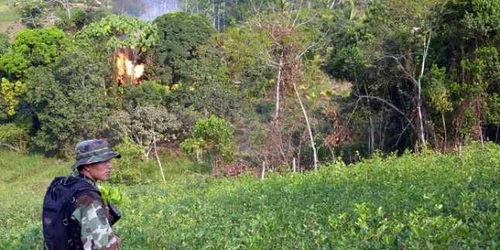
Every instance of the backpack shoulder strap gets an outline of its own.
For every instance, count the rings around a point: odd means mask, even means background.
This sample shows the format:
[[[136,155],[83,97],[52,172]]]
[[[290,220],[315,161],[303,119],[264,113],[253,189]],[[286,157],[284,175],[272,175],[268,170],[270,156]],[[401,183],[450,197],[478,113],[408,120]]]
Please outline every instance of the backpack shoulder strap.
[[[93,192],[101,196],[100,191],[96,187],[89,183],[85,180],[77,177],[69,176],[64,181],[65,185],[71,186],[71,193],[70,200],[65,205],[63,213],[66,213],[67,218],[71,218],[71,215],[76,208],[76,202],[78,198],[82,195],[86,193]],[[71,242],[74,249],[82,249],[83,247],[80,237],[81,231],[79,226],[77,222],[73,220],[70,220],[68,226],[68,234],[69,242]]]

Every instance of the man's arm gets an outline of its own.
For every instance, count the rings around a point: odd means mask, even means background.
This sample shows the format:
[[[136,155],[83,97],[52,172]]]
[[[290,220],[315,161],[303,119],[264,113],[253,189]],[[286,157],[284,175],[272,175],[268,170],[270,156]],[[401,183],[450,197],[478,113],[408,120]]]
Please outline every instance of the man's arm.
[[[120,249],[121,240],[113,231],[107,217],[105,209],[100,197],[96,194],[90,193],[88,194],[84,194],[79,197],[76,202],[76,208],[72,215],[81,225],[81,238],[84,250],[102,250],[106,249],[115,250]]]

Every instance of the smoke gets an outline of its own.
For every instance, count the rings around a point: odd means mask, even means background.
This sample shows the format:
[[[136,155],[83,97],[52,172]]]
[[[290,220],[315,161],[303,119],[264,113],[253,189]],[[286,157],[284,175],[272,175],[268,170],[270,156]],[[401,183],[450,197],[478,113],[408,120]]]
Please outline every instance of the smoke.
[[[144,5],[143,12],[144,12],[140,17],[141,19],[151,21],[155,19],[155,18],[164,14],[167,13],[175,11],[179,9],[179,0],[141,0]]]
[[[179,9],[179,0],[117,0],[113,2],[113,9],[115,13],[123,14],[125,13],[131,16],[139,17],[140,19],[150,21],[154,20],[157,17],[167,13],[175,11]]]

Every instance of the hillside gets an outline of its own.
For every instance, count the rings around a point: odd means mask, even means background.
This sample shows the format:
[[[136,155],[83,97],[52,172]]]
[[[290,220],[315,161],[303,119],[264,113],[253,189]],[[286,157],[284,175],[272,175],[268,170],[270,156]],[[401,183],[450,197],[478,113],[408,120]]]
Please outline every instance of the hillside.
[[[6,32],[10,31],[14,33],[18,30],[22,29],[22,25],[18,22],[19,17],[16,12],[10,4],[9,6],[9,0],[0,0],[0,32]]]
[[[214,179],[206,175],[185,173],[172,178],[166,186],[156,184],[129,186],[114,186],[122,191],[121,207],[124,216],[115,229],[125,239],[123,249],[497,249],[498,245],[500,214],[498,210],[500,198],[500,145],[489,144],[483,149],[479,145],[466,149],[461,156],[429,153],[366,160],[358,164],[346,166],[341,164],[323,166],[319,171],[300,174],[272,175],[262,181],[249,176],[236,179]],[[70,164],[56,161],[37,156],[28,157],[9,153],[0,153],[0,170],[3,174],[0,178],[0,215],[4,226],[0,231],[0,249],[35,249],[40,246],[41,235],[39,218],[44,183],[49,183],[51,176],[64,173]]]

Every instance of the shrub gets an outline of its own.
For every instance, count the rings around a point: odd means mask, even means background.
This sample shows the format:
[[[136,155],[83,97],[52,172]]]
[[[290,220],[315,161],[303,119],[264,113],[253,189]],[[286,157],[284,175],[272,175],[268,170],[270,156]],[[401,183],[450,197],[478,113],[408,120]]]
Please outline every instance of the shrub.
[[[12,123],[6,124],[0,124],[0,146],[4,146],[10,149],[17,151],[25,151],[27,147],[28,130],[25,128]]]

